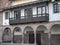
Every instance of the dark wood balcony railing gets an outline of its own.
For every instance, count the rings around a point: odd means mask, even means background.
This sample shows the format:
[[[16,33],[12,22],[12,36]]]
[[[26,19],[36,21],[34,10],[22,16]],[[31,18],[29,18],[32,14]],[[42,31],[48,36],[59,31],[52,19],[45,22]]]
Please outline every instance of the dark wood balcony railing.
[[[42,14],[38,15],[33,15],[28,17],[24,16],[21,16],[21,18],[15,18],[17,17],[11,18],[9,19],[9,23],[13,25],[14,24],[24,24],[29,23],[40,22],[44,22],[49,21],[49,15],[47,14]]]

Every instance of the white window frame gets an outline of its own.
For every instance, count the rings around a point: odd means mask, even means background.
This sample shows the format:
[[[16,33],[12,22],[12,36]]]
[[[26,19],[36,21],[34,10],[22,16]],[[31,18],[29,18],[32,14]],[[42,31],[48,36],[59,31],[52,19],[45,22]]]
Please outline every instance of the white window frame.
[[[4,12],[5,18],[5,20],[9,20],[9,19],[11,15],[11,12],[10,11],[6,11]],[[9,16],[7,19],[6,17],[6,12],[10,13],[9,14],[8,16]]]

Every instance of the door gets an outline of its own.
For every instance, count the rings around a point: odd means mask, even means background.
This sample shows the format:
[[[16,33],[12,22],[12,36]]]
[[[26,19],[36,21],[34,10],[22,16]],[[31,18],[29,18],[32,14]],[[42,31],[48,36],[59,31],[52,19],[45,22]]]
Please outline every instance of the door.
[[[37,45],[41,45],[41,34],[40,33],[36,33],[36,41]]]
[[[32,33],[33,34],[29,34],[29,43],[34,43],[34,34]]]

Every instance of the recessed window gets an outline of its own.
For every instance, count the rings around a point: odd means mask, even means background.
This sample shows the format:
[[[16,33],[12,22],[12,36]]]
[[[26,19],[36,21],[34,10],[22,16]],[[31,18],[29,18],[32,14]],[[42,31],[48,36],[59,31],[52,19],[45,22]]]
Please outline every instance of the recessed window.
[[[60,6],[60,4],[57,3],[53,5],[53,9],[54,13],[59,13],[60,11],[59,6],[60,8],[59,4]]]
[[[32,9],[30,8],[26,8],[28,9],[24,9],[24,12],[25,18],[31,18],[32,16]]]
[[[14,18],[16,19],[20,19],[20,10],[15,10],[14,13]]]
[[[41,15],[45,15],[45,13],[47,13],[46,9],[47,11],[46,7],[42,6],[40,7],[33,7],[33,11],[32,9],[33,13],[33,17],[40,17]]]
[[[5,12],[5,19],[9,19],[10,17],[10,12]]]

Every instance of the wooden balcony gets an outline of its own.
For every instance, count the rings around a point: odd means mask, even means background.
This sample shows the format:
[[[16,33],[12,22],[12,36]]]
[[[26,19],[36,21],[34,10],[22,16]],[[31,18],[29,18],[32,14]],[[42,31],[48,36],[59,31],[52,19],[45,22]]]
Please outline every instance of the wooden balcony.
[[[35,15],[30,17],[23,16],[22,18],[17,18],[19,19],[15,18],[17,17],[11,18],[9,20],[10,25],[23,24],[31,23],[44,22],[48,22],[49,20],[49,14],[43,14],[39,15]]]

